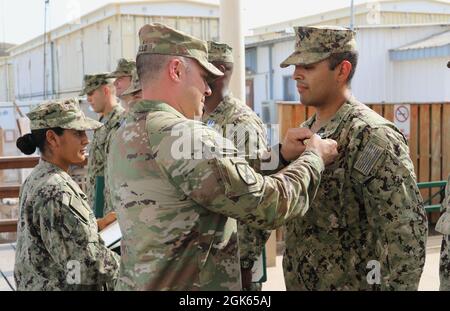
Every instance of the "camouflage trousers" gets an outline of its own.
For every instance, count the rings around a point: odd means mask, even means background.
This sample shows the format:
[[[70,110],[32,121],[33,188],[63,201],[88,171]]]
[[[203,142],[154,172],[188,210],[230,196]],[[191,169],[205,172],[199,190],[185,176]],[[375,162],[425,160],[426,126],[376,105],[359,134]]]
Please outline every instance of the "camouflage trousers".
[[[440,267],[439,271],[440,277],[440,290],[443,291],[450,291],[450,250],[449,246],[450,242],[450,235],[444,235],[441,248]]]
[[[252,282],[250,286],[251,287],[247,289],[243,289],[243,291],[261,291],[262,289],[262,283],[256,283]]]

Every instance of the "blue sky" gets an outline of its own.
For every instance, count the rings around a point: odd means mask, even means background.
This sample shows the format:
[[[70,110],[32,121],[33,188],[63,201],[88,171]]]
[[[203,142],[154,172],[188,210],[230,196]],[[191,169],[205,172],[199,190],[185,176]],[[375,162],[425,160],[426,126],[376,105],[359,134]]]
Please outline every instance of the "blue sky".
[[[244,7],[244,23],[248,29],[285,20],[296,18],[339,8],[349,6],[351,0],[278,0],[274,1],[260,0],[242,0]],[[23,43],[43,33],[44,31],[44,4],[45,0],[0,0],[0,42],[16,43]],[[53,29],[77,17],[77,15],[82,15],[87,13],[110,2],[128,2],[137,0],[50,0],[47,25],[47,29]],[[204,2],[220,3],[220,0],[204,0]],[[355,0],[355,4],[367,2],[363,0]]]

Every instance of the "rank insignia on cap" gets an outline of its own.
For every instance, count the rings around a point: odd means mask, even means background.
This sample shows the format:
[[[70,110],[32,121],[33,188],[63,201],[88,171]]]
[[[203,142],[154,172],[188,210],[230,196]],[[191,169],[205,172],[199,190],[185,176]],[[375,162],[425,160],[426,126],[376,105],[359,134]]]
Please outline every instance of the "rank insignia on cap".
[[[366,176],[370,173],[385,150],[381,147],[371,142],[369,142],[364,149],[354,167],[355,169],[361,173]]]
[[[254,173],[250,167],[245,163],[238,163],[235,165],[241,179],[248,185],[253,185],[257,183],[257,179]]]

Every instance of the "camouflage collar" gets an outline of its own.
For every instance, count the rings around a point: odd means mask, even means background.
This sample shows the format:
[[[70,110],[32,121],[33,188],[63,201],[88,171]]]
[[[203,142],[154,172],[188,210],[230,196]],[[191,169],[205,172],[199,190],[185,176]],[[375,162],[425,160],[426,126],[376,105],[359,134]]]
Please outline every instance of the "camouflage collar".
[[[45,160],[41,158],[38,165],[40,169],[44,170],[45,172],[49,172],[54,171],[63,176],[66,181],[70,179],[72,179],[68,173],[61,168],[56,165]]]
[[[130,111],[132,113],[152,112],[157,111],[163,111],[171,113],[181,118],[186,118],[182,114],[172,107],[166,103],[161,101],[147,100],[142,100],[135,102],[133,106]]]
[[[355,99],[352,97],[344,103],[336,113],[333,118],[322,127],[321,127],[317,133],[321,135],[321,137],[326,138],[330,138],[338,129],[341,124],[346,120],[350,113],[354,104]],[[316,120],[316,113],[315,115],[302,124],[303,127],[311,128]]]
[[[224,96],[224,97],[211,114],[218,114],[222,113],[226,110],[230,108],[231,104],[235,101],[232,100],[233,98],[232,94],[230,92],[228,95]]]
[[[107,116],[102,117],[101,122],[105,125],[107,125],[112,119],[113,121],[125,111],[123,107],[119,104],[118,104],[112,109],[113,110],[106,115]]]

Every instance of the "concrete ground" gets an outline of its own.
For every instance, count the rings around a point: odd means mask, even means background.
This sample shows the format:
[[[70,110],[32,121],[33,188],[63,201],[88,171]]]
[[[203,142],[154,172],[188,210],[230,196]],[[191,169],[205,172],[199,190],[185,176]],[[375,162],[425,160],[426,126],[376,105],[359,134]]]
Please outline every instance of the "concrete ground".
[[[440,251],[442,236],[439,235],[428,237],[426,260],[424,269],[419,286],[419,291],[439,291],[439,267]],[[267,269],[267,281],[263,285],[262,291],[285,291],[286,289],[283,273],[282,264],[282,256],[278,255],[276,259],[276,266]]]

